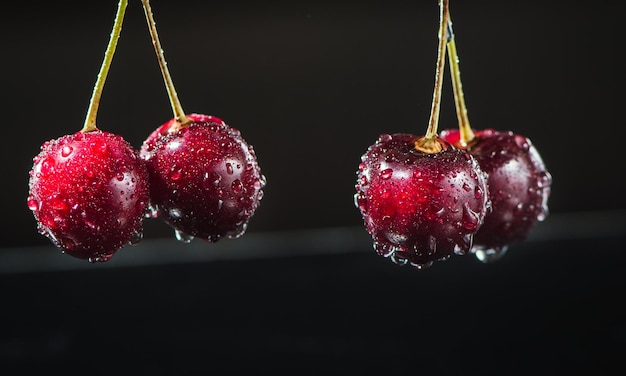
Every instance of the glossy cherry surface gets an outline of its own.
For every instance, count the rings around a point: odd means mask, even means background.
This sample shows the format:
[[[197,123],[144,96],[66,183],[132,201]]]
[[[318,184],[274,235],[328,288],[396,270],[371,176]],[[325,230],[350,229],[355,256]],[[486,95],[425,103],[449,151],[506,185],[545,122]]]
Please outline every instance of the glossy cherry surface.
[[[244,233],[248,223],[259,205],[265,184],[265,178],[262,174],[253,148],[242,137],[238,130],[227,125],[220,118],[199,114],[190,114],[186,116],[193,122],[180,128],[174,118],[157,129],[145,140],[141,150],[141,156],[146,162],[150,176],[151,194],[151,204],[157,217],[163,220],[173,227],[179,240],[188,241],[197,237],[213,243],[223,237],[238,237]]]
[[[137,151],[120,136],[100,131],[79,132],[44,143],[39,154],[34,159],[34,165],[30,172],[28,205],[37,220],[39,232],[47,237],[64,252],[75,257],[92,261],[106,261],[121,247],[141,240],[143,219],[149,199],[147,170]]]
[[[475,250],[491,250],[498,251],[504,249],[512,242],[524,240],[536,222],[544,220],[548,213],[547,204],[551,189],[552,179],[538,151],[528,138],[510,131],[497,131],[493,129],[474,131],[475,137],[465,149],[477,159],[482,169],[488,176],[488,186],[492,209],[487,215],[484,223],[476,235],[474,246]],[[444,130],[441,134],[441,138],[459,146],[460,134],[458,130]]]
[[[441,140],[443,150],[437,153],[425,153],[414,149],[418,137],[410,134],[382,134],[375,144],[371,145],[361,159],[357,175],[355,202],[361,213],[367,230],[373,238],[375,250],[381,255],[387,257],[400,264],[410,264],[417,267],[428,267],[435,261],[447,259],[453,254],[466,254],[470,250],[474,235],[482,223],[489,204],[487,196],[486,178],[480,169],[476,160],[468,154]]]

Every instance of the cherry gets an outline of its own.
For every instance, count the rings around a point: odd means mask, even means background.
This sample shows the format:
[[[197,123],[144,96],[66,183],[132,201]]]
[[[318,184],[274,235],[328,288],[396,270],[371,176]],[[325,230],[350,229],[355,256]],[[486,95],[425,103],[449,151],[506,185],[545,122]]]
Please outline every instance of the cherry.
[[[109,260],[117,250],[128,244],[135,244],[141,240],[143,218],[149,198],[147,171],[136,150],[120,136],[99,130],[96,126],[96,118],[100,97],[120,33],[127,1],[120,1],[112,33],[98,79],[95,85],[84,126],[80,131],[43,143],[39,154],[34,158],[29,181],[29,194],[26,205],[32,210],[37,223],[39,232],[47,237],[64,253],[93,262]]]
[[[190,114],[191,123],[173,132],[163,134],[158,130],[145,141],[140,154],[146,161],[150,176],[151,194],[151,202],[159,217],[176,229],[179,240],[190,240],[195,237],[214,242],[224,236],[237,237],[244,233],[248,222],[258,206],[263,194],[262,189],[266,181],[260,171],[254,149],[246,143],[239,131],[226,125],[222,120],[206,115]],[[163,126],[175,127],[177,121],[173,119]]]
[[[366,229],[373,239],[375,249],[379,255],[391,258],[393,262],[403,265],[408,264],[420,268],[430,267],[434,261],[445,260],[453,254],[466,255],[471,249],[474,235],[483,222],[488,206],[486,179],[477,162],[471,155],[454,147],[436,135],[439,115],[445,47],[448,2],[444,0],[440,2],[440,23],[437,67],[430,121],[425,137],[408,134],[382,134],[375,144],[371,145],[362,157],[357,174],[355,204],[361,212]]]
[[[260,170],[254,149],[242,137],[238,130],[229,126],[219,118],[202,114],[185,114],[179,101],[160,44],[149,1],[142,0],[149,28],[175,117],[159,127],[146,138],[141,149],[141,156],[146,162],[150,178],[150,201],[155,216],[163,220],[175,229],[176,238],[187,243],[196,237],[214,243],[223,237],[237,238],[245,232],[249,221],[259,205],[266,181]]]
[[[53,243],[67,254],[92,261],[106,261],[120,248],[130,243],[136,243],[141,240],[142,220],[148,201],[148,174],[135,149],[120,136],[97,130],[88,132],[78,132],[44,143],[39,154],[34,159],[34,166],[30,173],[28,205],[38,222],[38,231],[48,237]]]
[[[536,222],[544,220],[548,214],[547,204],[551,189],[552,178],[536,148],[528,138],[510,131],[498,131],[494,129],[474,130],[469,123],[460,76],[460,72],[452,24],[449,19],[448,24],[449,36],[447,46],[455,97],[459,129],[442,131],[440,136],[447,141],[459,148],[466,150],[476,158],[482,169],[488,176],[488,193],[492,204],[483,224],[476,234],[473,249],[478,259],[485,262],[494,260],[503,255],[510,243],[524,240]]]
[[[492,128],[474,132],[474,137],[464,148],[478,160],[482,170],[488,174],[489,197],[492,203],[492,209],[487,215],[484,223],[475,236],[474,250],[489,254],[502,252],[512,242],[524,240],[536,222],[544,220],[548,214],[547,203],[551,188],[552,179],[538,151],[528,138],[510,131],[497,131]],[[441,137],[461,147],[459,130],[443,130]]]
[[[446,259],[454,253],[464,255],[471,249],[473,235],[481,225],[488,206],[486,181],[475,159],[468,154],[441,140],[442,150],[435,153],[427,153],[415,148],[420,138],[410,134],[383,134],[364,154],[358,170],[356,204],[363,216],[366,228],[373,238],[375,250],[382,256],[389,257],[396,263],[407,263],[420,267],[430,266],[434,261]]]

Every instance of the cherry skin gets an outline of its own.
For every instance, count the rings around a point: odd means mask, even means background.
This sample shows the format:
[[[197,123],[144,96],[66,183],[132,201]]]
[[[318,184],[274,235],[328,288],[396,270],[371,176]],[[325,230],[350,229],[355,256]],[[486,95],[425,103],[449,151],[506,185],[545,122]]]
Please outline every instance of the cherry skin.
[[[175,118],[158,128],[144,141],[140,153],[146,163],[150,177],[151,205],[155,212],[155,216],[163,220],[175,229],[178,240],[189,241],[195,237],[214,243],[224,236],[234,238],[241,236],[245,231],[262,198],[266,179],[261,173],[254,150],[242,137],[239,131],[230,127],[219,118],[200,114],[189,114],[190,124],[178,128]]]
[[[473,157],[442,140],[438,140],[444,149],[436,153],[427,153],[414,149],[418,137],[410,134],[382,134],[375,144],[371,145],[361,159],[357,175],[355,202],[361,213],[367,230],[373,238],[376,252],[401,265],[408,264],[421,268],[431,266],[433,262],[447,259],[453,254],[467,254],[471,248],[473,236],[481,225],[489,205],[487,194],[486,178]]]
[[[140,242],[143,228],[142,222],[149,200],[148,177],[146,168],[137,151],[120,136],[98,130],[84,133],[79,132],[46,142],[41,147],[40,153],[34,158],[34,165],[30,172],[28,204],[38,223],[38,231],[47,237],[66,254],[93,262],[103,262],[109,260],[117,250],[128,244]]]
[[[509,131],[503,132],[492,129],[474,131],[475,137],[465,149],[477,159],[482,169],[488,176],[489,197],[492,203],[492,208],[475,237],[474,250],[496,254],[505,251],[510,243],[524,240],[536,222],[544,220],[548,213],[547,203],[551,188],[552,178],[536,148],[527,137]],[[442,138],[460,147],[460,133],[457,129],[441,131]]]

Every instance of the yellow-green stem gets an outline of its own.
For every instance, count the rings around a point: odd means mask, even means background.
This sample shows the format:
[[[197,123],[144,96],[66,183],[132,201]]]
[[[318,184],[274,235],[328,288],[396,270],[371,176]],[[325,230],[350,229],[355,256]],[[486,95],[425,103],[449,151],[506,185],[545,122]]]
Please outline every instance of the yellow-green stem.
[[[440,20],[438,38],[439,38],[437,62],[435,77],[435,83],[433,95],[429,124],[425,137],[431,139],[437,137],[437,133],[439,118],[443,79],[443,74],[445,67],[445,52],[447,37],[448,4],[448,0],[439,0],[440,8]]]
[[[177,94],[171,76],[169,72],[164,54],[158,35],[155,21],[149,0],[142,0],[142,3],[153,45],[155,50],[166,88],[174,116],[180,127],[181,126],[189,123],[192,121],[187,118]]]
[[[471,127],[467,113],[467,108],[465,102],[459,65],[459,60],[456,47],[455,39],[453,31],[451,18],[448,19],[448,39],[447,48],[450,67],[450,72],[453,85],[455,104],[459,126],[460,136],[460,142],[462,146],[465,146],[475,138],[474,134]]]
[[[415,144],[416,149],[429,154],[441,151],[442,147],[438,140],[438,134],[437,136],[443,81],[443,75],[445,67],[445,58],[447,38],[447,27],[449,15],[449,0],[439,0],[440,17],[438,37],[439,41],[435,76],[435,82],[429,124],[425,136],[418,139]]]
[[[107,47],[102,65],[95,84],[93,90],[83,128],[82,127],[81,132],[85,133],[98,130],[96,123],[97,114],[103,89],[106,79],[113,57],[121,31],[128,0],[119,0],[118,7],[112,31],[110,35],[110,39]]]

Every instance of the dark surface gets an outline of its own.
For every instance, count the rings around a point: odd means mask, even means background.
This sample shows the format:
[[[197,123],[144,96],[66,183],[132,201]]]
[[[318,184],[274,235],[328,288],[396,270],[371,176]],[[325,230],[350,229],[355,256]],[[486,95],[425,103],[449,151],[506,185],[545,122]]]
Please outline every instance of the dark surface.
[[[218,116],[234,127],[254,146],[268,182],[264,199],[249,227],[249,232],[359,225],[361,220],[353,202],[355,175],[361,154],[384,132],[425,133],[428,120],[434,81],[438,13],[436,1],[281,1],[269,2],[154,1],[153,8],[171,73],[185,110]],[[555,180],[549,204],[553,213],[626,208],[626,197],[615,186],[625,171],[621,143],[626,137],[623,124],[624,80],[623,60],[616,41],[624,40],[624,28],[608,16],[623,13],[621,2],[524,1],[514,2],[452,0],[451,6],[470,121],[475,127],[513,130],[533,140]],[[26,206],[28,172],[42,142],[80,129],[111,28],[117,0],[70,4],[45,1],[16,2],[0,23],[0,42],[2,46],[0,108],[6,117],[1,152],[2,168],[4,202],[0,225],[8,234],[0,238],[1,247],[49,244],[48,240],[36,233],[34,218]],[[137,148],[149,133],[172,116],[139,1],[130,1],[120,41],[103,94],[97,123],[104,130],[119,133]],[[450,81],[446,73],[440,128],[457,126]],[[150,220],[145,237],[171,236],[170,230]]]
[[[472,256],[456,256],[422,271],[396,265],[374,253],[365,233],[346,229],[317,236],[317,246],[310,243],[304,233],[286,237],[283,244],[279,233],[247,237],[257,244],[256,253],[238,259],[249,246],[243,238],[229,251],[232,257],[205,262],[182,262],[159,265],[147,255],[143,265],[124,264],[134,250],[113,257],[120,263],[109,268],[86,264],[84,270],[59,270],[18,272],[14,269],[0,274],[2,334],[0,338],[0,371],[60,371],[66,374],[124,374],[130,372],[158,375],[185,374],[270,374],[285,370],[294,374],[443,374],[452,375],[521,374],[608,374],[624,365],[623,355],[626,350],[626,310],[622,299],[626,291],[625,228],[609,224],[624,214],[612,217],[590,216],[600,229],[581,226],[582,222],[556,217],[551,225],[540,226],[528,241],[512,246],[502,259],[482,265]],[[571,240],[557,239],[569,230],[574,236]],[[212,252],[199,246],[192,252]],[[299,241],[304,245],[299,249],[291,245]],[[353,238],[351,247],[344,241]]]

